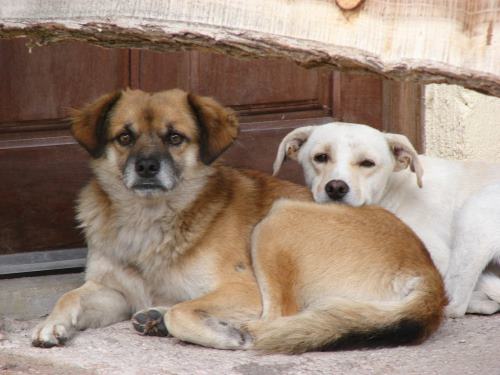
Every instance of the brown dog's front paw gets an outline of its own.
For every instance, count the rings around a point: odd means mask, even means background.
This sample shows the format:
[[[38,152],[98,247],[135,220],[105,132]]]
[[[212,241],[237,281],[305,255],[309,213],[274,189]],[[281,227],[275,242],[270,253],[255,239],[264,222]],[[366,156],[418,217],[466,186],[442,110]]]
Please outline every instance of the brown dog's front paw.
[[[166,311],[162,308],[150,308],[152,309],[143,310],[138,312],[132,317],[132,321],[134,329],[138,332],[144,335],[153,336],[168,336],[168,331],[165,325],[164,319],[164,315]]]
[[[51,348],[51,347],[64,345],[70,336],[65,326],[61,324],[53,324],[49,322],[44,322],[36,327],[32,335],[32,345],[36,347],[45,348]]]

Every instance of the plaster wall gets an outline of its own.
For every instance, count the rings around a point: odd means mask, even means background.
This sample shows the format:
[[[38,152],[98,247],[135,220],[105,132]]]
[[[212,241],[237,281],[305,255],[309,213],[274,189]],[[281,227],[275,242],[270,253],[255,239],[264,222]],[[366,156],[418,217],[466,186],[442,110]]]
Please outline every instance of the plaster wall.
[[[425,125],[424,138],[426,154],[450,159],[465,160],[480,160],[500,162],[500,98],[485,95],[454,85],[438,84],[426,85],[425,92]]]

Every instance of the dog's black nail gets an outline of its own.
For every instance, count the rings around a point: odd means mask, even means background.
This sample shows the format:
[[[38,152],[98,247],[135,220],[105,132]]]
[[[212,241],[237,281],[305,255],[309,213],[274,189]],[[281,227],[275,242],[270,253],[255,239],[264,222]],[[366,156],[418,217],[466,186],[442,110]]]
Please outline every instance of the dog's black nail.
[[[133,326],[136,331],[140,333],[144,333],[144,325],[140,324],[137,322],[133,321]]]
[[[169,333],[164,323],[163,318],[160,323],[157,326],[157,335],[160,336],[168,336]]]
[[[148,316],[144,313],[138,313],[133,316],[133,320],[141,324],[145,324],[148,320]]]
[[[51,348],[57,345],[57,343],[47,342],[48,341],[35,340],[33,343],[34,346],[42,348]]]
[[[161,313],[159,311],[152,309],[147,312],[148,317],[153,320],[163,320]]]
[[[168,336],[168,331],[166,327],[164,322],[163,315],[157,310],[152,309],[145,312],[138,313],[132,317],[132,322],[133,326],[136,331],[144,335],[151,336]]]

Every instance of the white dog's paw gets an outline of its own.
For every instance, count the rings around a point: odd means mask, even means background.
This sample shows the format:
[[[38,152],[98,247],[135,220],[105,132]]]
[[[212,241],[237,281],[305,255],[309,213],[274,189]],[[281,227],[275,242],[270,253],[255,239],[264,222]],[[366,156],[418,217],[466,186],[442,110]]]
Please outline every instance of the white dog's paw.
[[[37,325],[34,330],[32,334],[32,345],[36,347],[47,348],[64,345],[69,338],[70,337],[69,330],[65,325],[52,322],[47,320]]]
[[[459,304],[455,304],[451,303],[445,308],[445,315],[450,318],[459,318],[464,316],[466,312],[467,308],[467,306],[463,304],[457,305]]]
[[[485,293],[479,291],[475,291],[472,295],[471,299],[467,308],[467,313],[476,314],[490,315],[495,313],[500,310],[500,305],[499,303],[488,298]]]

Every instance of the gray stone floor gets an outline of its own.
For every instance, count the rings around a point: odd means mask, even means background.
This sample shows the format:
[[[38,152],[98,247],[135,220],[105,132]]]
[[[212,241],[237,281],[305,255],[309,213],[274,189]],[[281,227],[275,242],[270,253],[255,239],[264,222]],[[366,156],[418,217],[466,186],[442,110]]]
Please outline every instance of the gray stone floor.
[[[30,330],[40,320],[21,321],[5,318],[0,321],[0,374],[48,374],[52,375],[67,374],[187,374],[230,374],[253,375],[304,374],[398,374],[413,375],[438,374],[453,375],[482,374],[495,375],[500,374],[500,314],[488,317],[470,316],[462,319],[446,321],[442,328],[429,340],[420,346],[334,352],[309,353],[298,356],[272,355],[264,356],[251,352],[214,350],[184,343],[172,338],[141,337],[133,331],[130,322],[122,322],[106,328],[81,332],[64,347],[44,349],[30,347]]]

